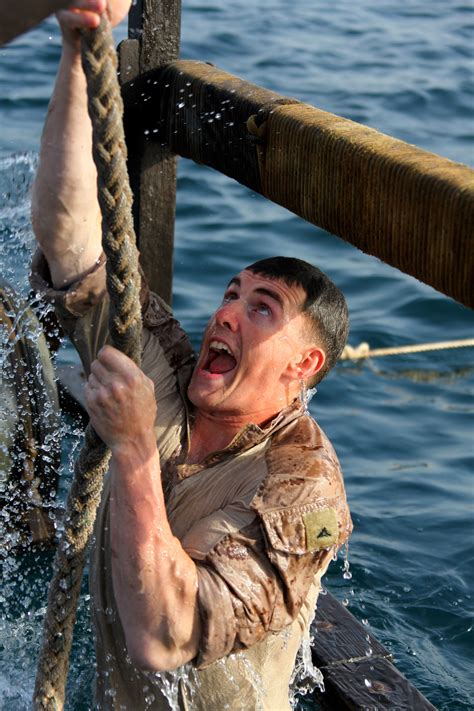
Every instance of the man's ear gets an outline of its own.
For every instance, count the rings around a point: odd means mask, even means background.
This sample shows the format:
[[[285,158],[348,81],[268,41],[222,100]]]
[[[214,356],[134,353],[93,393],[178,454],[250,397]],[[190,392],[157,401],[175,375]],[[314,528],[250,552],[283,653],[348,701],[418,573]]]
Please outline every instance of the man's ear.
[[[312,346],[305,349],[294,359],[290,362],[287,368],[287,373],[292,380],[307,381],[323,368],[326,360],[326,356],[325,351],[321,348],[316,346]]]

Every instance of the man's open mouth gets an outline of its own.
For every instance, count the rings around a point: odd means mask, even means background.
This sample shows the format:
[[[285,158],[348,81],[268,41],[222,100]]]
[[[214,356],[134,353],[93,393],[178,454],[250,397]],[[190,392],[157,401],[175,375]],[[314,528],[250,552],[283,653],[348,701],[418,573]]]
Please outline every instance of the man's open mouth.
[[[203,370],[210,372],[212,374],[223,374],[229,372],[235,368],[237,363],[236,359],[228,346],[222,342],[214,340],[210,342],[206,361],[203,365]]]

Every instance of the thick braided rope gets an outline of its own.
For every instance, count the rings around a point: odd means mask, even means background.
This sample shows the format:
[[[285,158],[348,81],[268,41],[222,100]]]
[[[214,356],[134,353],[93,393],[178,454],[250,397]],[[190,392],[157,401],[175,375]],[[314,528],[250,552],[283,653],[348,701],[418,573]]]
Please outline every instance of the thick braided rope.
[[[141,347],[141,321],[139,297],[140,283],[137,254],[131,214],[132,199],[126,166],[126,153],[122,122],[123,109],[116,71],[116,59],[110,27],[104,20],[98,30],[82,34],[82,58],[88,86],[88,105],[93,127],[93,153],[98,175],[98,193],[102,214],[102,241],[107,260],[107,287],[110,298],[109,325],[112,345],[121,350],[139,364]],[[33,701],[34,708],[58,711],[63,708],[72,637],[88,543],[91,535],[101,494],[103,477],[107,469],[110,452],[89,424],[86,433],[85,441],[75,465],[74,477],[67,501],[63,533],[55,556],[53,578],[50,585]]]

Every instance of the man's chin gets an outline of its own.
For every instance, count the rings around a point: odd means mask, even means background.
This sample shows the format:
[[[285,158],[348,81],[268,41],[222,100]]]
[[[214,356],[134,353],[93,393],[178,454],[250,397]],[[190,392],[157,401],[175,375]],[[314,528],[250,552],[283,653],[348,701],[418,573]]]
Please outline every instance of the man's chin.
[[[204,380],[201,378],[194,378],[194,375],[187,392],[188,398],[195,407],[201,409],[208,409],[217,405],[222,398],[223,392],[223,387],[224,383],[222,377],[218,383],[217,379],[213,380]]]

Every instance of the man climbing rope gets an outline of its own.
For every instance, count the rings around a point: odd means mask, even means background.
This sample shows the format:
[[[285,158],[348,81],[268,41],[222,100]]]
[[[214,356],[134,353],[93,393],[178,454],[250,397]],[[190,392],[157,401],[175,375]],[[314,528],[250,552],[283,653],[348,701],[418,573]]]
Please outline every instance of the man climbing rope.
[[[191,661],[193,672],[180,686],[180,708],[213,709],[289,709],[288,688],[298,647],[311,619],[322,577],[336,550],[349,538],[351,526],[340,469],[334,450],[301,401],[302,389],[318,382],[333,367],[345,343],[348,323],[344,296],[321,271],[299,260],[277,257],[252,264],[233,278],[206,329],[197,363],[185,333],[159,298],[143,286],[143,350],[141,371],[130,359],[107,344],[107,303],[95,169],[91,156],[91,133],[77,31],[84,24],[81,11],[60,13],[64,44],[60,68],[43,136],[39,168],[33,195],[33,224],[42,252],[34,261],[33,285],[55,303],[63,325],[79,352],[88,376],[86,398],[92,425],[113,453],[96,524],[90,575],[98,667],[96,697],[99,708],[168,709],[164,679],[149,673],[174,670]],[[130,3],[120,0],[113,4],[113,23],[122,19]]]

